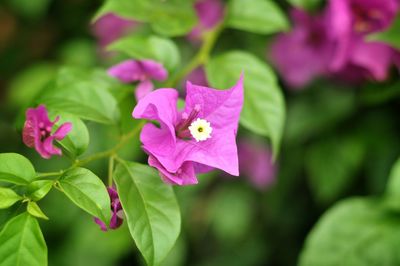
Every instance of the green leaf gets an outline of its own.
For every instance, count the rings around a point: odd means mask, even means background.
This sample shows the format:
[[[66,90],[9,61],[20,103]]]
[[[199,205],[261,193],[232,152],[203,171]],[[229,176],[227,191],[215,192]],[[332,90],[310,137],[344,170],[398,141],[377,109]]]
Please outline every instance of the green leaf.
[[[400,15],[398,15],[390,27],[385,31],[379,32],[368,36],[366,40],[374,41],[378,41],[386,43],[394,47],[395,48],[400,49]]]
[[[211,229],[213,230],[215,234],[221,241],[232,242],[240,241],[244,237],[246,237],[246,233],[251,229],[251,223],[254,216],[254,209],[248,206],[254,206],[254,191],[242,189],[244,187],[234,186],[231,184],[218,189],[210,198],[210,206],[207,211]],[[242,215],[237,215],[239,213]]]
[[[132,131],[136,127],[138,123],[136,119],[132,119],[132,114],[131,116],[132,111],[136,104],[136,102],[134,96],[133,98],[131,93],[128,94],[130,95],[128,95],[119,102],[119,106],[121,114],[120,125],[120,127],[122,134],[126,134]]]
[[[361,89],[360,93],[360,98],[365,104],[372,105],[379,105],[390,101],[395,99],[400,96],[400,81],[393,82],[391,81],[386,84],[380,83],[378,87],[375,83],[368,83]]]
[[[196,15],[192,5],[194,1],[182,0],[170,0],[166,1],[152,0],[108,0],[103,5],[99,12],[96,14],[96,18],[107,13],[111,12],[115,13],[119,16],[144,22],[149,22],[154,30],[155,31],[160,34],[170,36],[177,36],[184,35],[190,31],[196,24]]]
[[[1,266],[47,266],[47,249],[46,244],[38,223],[36,219],[27,213],[23,213],[13,218],[8,222],[0,233],[0,250]]]
[[[63,68],[58,73],[56,81],[49,84],[41,93],[36,102],[44,104],[50,109],[75,115],[83,119],[109,124],[116,123],[119,117],[117,102],[109,90],[118,84],[114,79],[107,77],[104,71],[88,71],[84,69],[74,68]]]
[[[108,75],[104,69],[92,69],[76,67],[62,67],[58,72],[57,81],[56,79],[57,86],[70,86],[79,81],[91,83],[99,89],[104,90],[110,90],[114,88],[114,86],[120,86],[120,83],[116,81]]]
[[[100,178],[89,170],[84,168],[75,168],[64,173],[61,177],[59,183],[60,186],[63,191],[70,200],[79,207],[91,215],[99,218],[107,224],[110,218],[110,199],[106,188]]]
[[[52,265],[57,266],[115,266],[120,265],[119,261],[133,252],[133,244],[127,226],[123,226],[115,230],[110,230],[105,233],[96,226],[91,219],[86,219],[88,220],[74,218],[73,224],[68,225],[68,234],[63,237],[62,246],[62,250],[53,252],[50,260]],[[57,222],[52,220],[52,225]],[[132,265],[133,261],[131,263],[127,263],[127,265]]]
[[[325,2],[325,0],[287,0],[290,4],[296,7],[299,7],[306,10],[312,10],[318,7],[318,5]]]
[[[20,74],[19,72],[11,82],[9,90],[9,102],[14,106],[20,108],[24,107],[29,105],[32,101],[48,82],[50,82],[54,77],[56,68],[55,65],[48,63],[39,63],[24,69]]]
[[[58,142],[63,149],[67,152],[70,157],[74,158],[84,153],[89,145],[89,133],[87,128],[84,122],[76,116],[66,113],[58,113],[57,114],[60,118],[56,125],[59,126],[64,123],[68,122],[72,123],[72,129],[63,140]]]
[[[326,131],[334,129],[336,125],[351,115],[356,109],[356,96],[353,90],[349,88],[343,89],[327,84],[318,84],[317,86],[294,97],[287,103],[288,108],[287,117],[287,121],[285,130],[284,141],[287,144],[298,144],[307,141],[311,138],[319,135]],[[324,89],[320,90],[322,86]]]
[[[364,181],[366,186],[366,190],[368,194],[379,195],[383,195],[387,190],[391,169],[399,155],[398,151],[400,147],[398,132],[393,128],[393,124],[398,117],[390,115],[386,112],[372,112],[357,123],[362,133],[362,137],[368,148],[368,152],[365,161],[363,172]]]
[[[129,19],[137,20],[143,22],[149,22],[151,16],[148,11],[149,11],[151,3],[145,3],[151,1],[139,0],[134,0],[130,1],[126,0],[106,0],[100,9],[95,16],[95,20],[99,18],[107,13],[114,13],[122,17]]]
[[[228,14],[226,24],[228,27],[260,34],[267,34],[289,30],[289,24],[285,15],[279,7],[271,0],[254,0],[250,1],[246,0],[233,0],[229,2]]]
[[[126,217],[130,232],[138,248],[149,265],[159,265],[174,245],[180,231],[181,220],[179,208],[172,187],[163,183],[155,170],[147,166],[135,163],[120,161],[114,173],[114,179],[116,183],[120,198]]]
[[[5,225],[11,218],[15,216],[16,211],[21,207],[22,203],[20,204],[14,205],[9,208],[5,209],[0,209],[0,232],[2,229]]]
[[[53,181],[51,180],[37,180],[39,181],[35,181],[29,184],[27,188],[27,194],[29,198],[35,201],[38,201],[48,194],[47,193],[51,190],[51,189],[53,185]]]
[[[282,136],[285,119],[285,105],[283,95],[278,85],[276,77],[270,67],[260,60],[251,54],[245,52],[233,51],[224,54],[212,59],[206,66],[207,77],[212,86],[219,88],[226,88],[231,86],[238,80],[240,73],[244,72],[244,105],[241,116],[240,121],[243,126],[258,134],[270,137],[275,157],[278,152]]]
[[[400,159],[398,159],[392,168],[388,182],[385,193],[385,202],[388,207],[394,210],[399,211],[400,211]]]
[[[39,218],[47,220],[49,219],[43,212],[40,208],[36,202],[29,201],[27,207],[27,212],[33,216]]]
[[[179,51],[177,47],[174,42],[169,39],[156,36],[148,36],[136,35],[134,36],[128,36],[120,39],[108,46],[108,50],[113,51],[121,52],[132,58],[137,59],[152,59],[161,63],[169,70],[175,69],[180,63],[180,56]]]
[[[26,0],[8,0],[8,4],[12,7],[11,8],[15,10],[17,14],[29,19],[36,19],[42,17],[46,12],[50,5],[51,1],[52,0],[38,0],[34,1]]]
[[[18,201],[22,199],[22,197],[20,196],[11,189],[7,188],[0,187],[0,209],[4,209],[9,207],[16,203]]]
[[[299,266],[325,266],[348,265],[354,266],[377,265],[400,265],[400,257],[398,254],[398,248],[400,244],[400,218],[382,210],[380,203],[373,200],[356,198],[341,202],[332,208],[324,215],[313,229],[307,238],[305,246],[300,258]]]
[[[0,156],[0,181],[8,182],[20,185],[25,185],[32,181],[36,176],[35,170],[29,160],[23,156],[19,154],[15,153],[2,153]]]
[[[82,37],[81,38],[69,39],[62,43],[61,47],[58,48],[58,59],[62,65],[76,66],[87,67],[94,67],[98,61],[98,53],[97,44],[95,40]]]
[[[339,136],[335,135],[330,138],[314,144],[308,151],[306,155],[306,168],[311,188],[313,193],[317,200],[323,204],[330,203],[339,197],[353,182],[357,176],[356,174],[360,169],[366,150],[363,141],[357,136]]]

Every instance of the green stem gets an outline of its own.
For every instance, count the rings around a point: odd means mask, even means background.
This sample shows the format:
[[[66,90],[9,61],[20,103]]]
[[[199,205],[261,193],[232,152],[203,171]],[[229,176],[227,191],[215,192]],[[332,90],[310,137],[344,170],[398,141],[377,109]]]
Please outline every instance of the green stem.
[[[108,173],[108,186],[111,187],[112,187],[113,183],[113,176],[114,164],[114,160],[115,156],[113,155],[114,156],[110,156],[109,160]]]
[[[179,82],[185,77],[198,67],[204,64],[208,61],[210,54],[216,42],[224,27],[224,23],[221,23],[211,31],[204,33],[204,37],[202,45],[199,50],[197,54],[193,57],[191,61],[166,84],[166,87],[176,87]]]
[[[122,136],[119,142],[112,148],[106,151],[100,152],[86,158],[82,160],[77,160],[74,165],[74,167],[76,167],[81,166],[93,161],[111,156],[115,155],[119,149],[120,149],[131,139],[137,135],[145,123],[145,121],[141,121],[131,132],[127,134]]]
[[[55,172],[41,173],[37,173],[37,177],[40,178],[49,177],[62,175],[64,171],[62,169],[61,171]]]
[[[113,149],[111,149],[109,150],[97,153],[94,154],[82,160],[78,160],[74,163],[73,167],[79,167],[87,164],[93,161],[108,157],[109,156],[113,153]]]
[[[79,167],[96,160],[108,157],[110,157],[109,167],[109,171],[112,171],[114,162],[114,157],[117,153],[119,149],[120,149],[131,139],[137,135],[145,123],[145,120],[139,122],[139,123],[131,132],[127,134],[122,136],[120,140],[112,149],[94,154],[82,160],[76,160],[69,168],[56,172],[42,173],[38,173],[37,176],[39,178],[43,178],[56,176],[60,176],[67,171],[77,167]],[[112,173],[109,172],[109,184],[112,185]],[[58,189],[57,185],[54,186]]]

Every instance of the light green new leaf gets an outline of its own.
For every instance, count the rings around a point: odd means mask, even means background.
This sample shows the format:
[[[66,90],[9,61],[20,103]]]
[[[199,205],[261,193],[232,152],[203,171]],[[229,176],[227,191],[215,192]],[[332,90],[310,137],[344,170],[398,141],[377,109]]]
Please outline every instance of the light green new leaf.
[[[162,182],[156,171],[150,167],[136,163],[120,161],[114,174],[114,179],[116,183],[120,198],[126,217],[130,232],[138,248],[149,265],[159,265],[169,252],[174,245],[180,231],[181,220],[179,208],[172,187]]]
[[[36,219],[27,213],[23,213],[13,218],[8,222],[0,233],[0,262],[2,266],[47,266],[47,249],[46,244],[38,223]]]
[[[370,199],[355,198],[343,201],[333,207],[324,215],[313,229],[307,238],[305,246],[300,258],[299,266],[327,266],[348,265],[355,266],[378,265],[400,265],[400,259],[398,248],[400,245],[400,218],[392,213],[384,211],[380,203]]]
[[[89,170],[84,168],[76,168],[64,173],[60,179],[59,184],[63,191],[73,203],[91,215],[99,218],[107,224],[110,218],[110,199],[106,188],[100,178]]]
[[[29,201],[27,207],[27,212],[33,216],[39,218],[47,220],[49,219],[43,212],[40,208],[36,202]]]
[[[134,36],[128,36],[120,39],[108,46],[108,50],[113,51],[121,52],[135,59],[152,59],[161,63],[169,70],[173,70],[179,65],[180,61],[180,56],[179,51],[177,47],[174,42],[169,39],[156,36],[148,36],[136,35]]]
[[[16,203],[18,201],[22,199],[23,198],[12,190],[12,189],[0,187],[0,209],[8,208],[9,207]]]
[[[53,185],[53,181],[51,180],[38,180],[29,184],[27,188],[27,194],[29,198],[35,201],[38,201],[48,194],[47,193],[51,190],[51,189]]]
[[[358,136],[340,136],[334,135],[334,136],[312,145],[306,154],[305,160],[309,183],[314,196],[320,203],[325,204],[330,203],[338,198],[354,181],[361,166],[366,150],[363,140]]]
[[[96,19],[103,15],[110,12],[116,13],[118,15],[126,18],[150,23],[153,29],[158,33],[169,36],[175,36],[184,35],[190,31],[195,25],[197,20],[193,6],[193,1],[189,0],[170,0],[166,1],[154,0],[106,0],[99,12],[96,15]]]
[[[0,181],[8,182],[20,185],[25,185],[32,181],[36,176],[34,168],[28,159],[21,155],[16,153],[2,153],[0,156]]]
[[[385,31],[379,32],[371,35],[367,37],[368,40],[373,41],[378,41],[386,43],[400,50],[400,15],[397,16],[397,17],[389,28]]]
[[[175,36],[181,36],[185,35],[191,31],[197,22],[197,17],[195,11],[193,7],[193,1],[189,0],[176,0],[162,1],[152,0],[151,8],[150,15],[151,25],[154,31],[162,35],[174,37]],[[151,1],[147,0],[141,0],[144,1],[151,2]]]
[[[56,81],[49,84],[41,93],[35,102],[43,104],[47,107],[56,111],[69,113],[77,116],[83,119],[109,124],[116,123],[119,117],[119,111],[116,100],[109,90],[118,83],[113,79],[107,76],[104,71],[100,75],[99,71],[92,71],[76,68],[64,68],[59,71]]]
[[[246,52],[236,51],[223,54],[212,59],[206,66],[207,77],[212,86],[220,89],[231,87],[238,80],[242,71],[244,75],[244,105],[241,116],[240,121],[243,126],[258,134],[270,137],[275,155],[278,153],[285,120],[285,105],[283,95],[278,85],[276,77],[270,67],[253,55]]]
[[[226,22],[226,26],[233,28],[261,34],[267,34],[289,30],[289,24],[285,15],[279,7],[271,0],[233,0],[229,2],[228,10],[228,14]]]
[[[145,3],[148,1],[142,0],[131,0],[133,1],[125,0],[106,0],[96,14],[94,19],[97,19],[104,15],[108,13],[114,13],[122,17],[143,22],[150,22],[149,5],[151,3]]]
[[[392,168],[388,182],[385,193],[385,202],[388,207],[394,210],[399,211],[400,211],[400,160],[399,158]]]

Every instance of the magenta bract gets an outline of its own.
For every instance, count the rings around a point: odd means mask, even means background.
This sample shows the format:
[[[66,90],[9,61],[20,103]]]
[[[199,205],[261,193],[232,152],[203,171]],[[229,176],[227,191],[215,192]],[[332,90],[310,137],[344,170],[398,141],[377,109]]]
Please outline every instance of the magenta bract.
[[[109,227],[111,229],[116,229],[120,227],[122,225],[124,216],[122,206],[120,202],[118,194],[114,187],[107,187],[107,189],[111,202],[111,212],[112,214]],[[107,227],[105,223],[98,218],[96,217],[95,216],[94,220],[100,227],[102,231],[107,231]]]
[[[137,100],[142,98],[153,90],[153,84],[151,80],[163,81],[168,77],[168,73],[161,63],[151,60],[126,60],[112,67],[108,70],[108,74],[120,80],[121,82],[128,83],[139,81],[139,83],[135,91],[135,95]]]
[[[275,181],[277,168],[273,161],[273,158],[271,150],[261,142],[262,143],[255,142],[248,139],[244,139],[239,142],[238,146],[239,160],[239,165],[241,174],[245,175],[253,186],[259,189],[264,189],[271,185]]]
[[[203,86],[209,86],[205,71],[204,67],[202,66],[200,66],[193,70],[186,78],[186,80],[190,80],[192,83],[197,84]]]
[[[130,31],[132,31],[138,26],[138,22],[131,20],[125,19],[116,15],[112,13],[108,13],[99,18],[93,25],[92,30],[94,34],[98,39],[100,47],[104,49],[105,47],[126,34]]]
[[[193,41],[201,39],[204,32],[213,28],[219,24],[222,20],[224,16],[224,6],[221,0],[198,0],[194,5],[195,10],[198,18],[198,23],[188,35],[189,39]]]
[[[332,59],[330,66],[331,70],[339,74],[343,74],[345,78],[356,81],[368,78],[379,80],[385,80],[391,64],[391,48],[385,44],[374,42],[367,42],[364,37],[368,34],[384,30],[391,24],[399,8],[399,3],[395,0],[389,0],[385,1],[377,0],[330,0],[326,14],[329,21],[329,26],[328,30],[330,39],[335,45],[335,55]],[[348,70],[353,71],[352,76],[348,76]]]
[[[55,123],[59,120],[58,116],[53,122],[49,120],[47,109],[44,105],[40,105],[36,108],[29,108],[26,113],[26,119],[23,130],[23,142],[29,147],[35,148],[36,150],[43,158],[48,159],[53,155],[60,155],[62,154],[61,150],[53,145],[54,140],[62,140],[69,133],[72,128],[72,123],[65,123],[60,126],[54,133],[52,133]]]
[[[241,76],[237,84],[228,90],[220,90],[194,85],[188,82],[186,88],[186,99],[185,108],[181,111],[177,109],[178,92],[173,89],[159,89],[150,93],[139,101],[133,112],[133,117],[137,119],[145,119],[158,121],[159,127],[149,122],[143,127],[140,137],[144,149],[149,155],[149,164],[158,169],[163,179],[169,183],[180,185],[197,184],[196,173],[205,172],[215,168],[220,169],[232,175],[239,175],[236,141],[236,134],[238,126],[239,118],[243,103],[243,76]],[[197,127],[198,132],[192,128]]]

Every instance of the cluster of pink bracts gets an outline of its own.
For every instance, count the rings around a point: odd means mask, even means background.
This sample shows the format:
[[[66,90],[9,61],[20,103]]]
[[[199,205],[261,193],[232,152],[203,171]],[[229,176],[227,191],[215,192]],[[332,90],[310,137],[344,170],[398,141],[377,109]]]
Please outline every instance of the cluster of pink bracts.
[[[269,55],[283,79],[290,86],[294,88],[302,88],[318,76],[337,78],[346,82],[359,83],[367,79],[381,81],[387,78],[390,68],[394,64],[399,65],[400,53],[391,47],[383,43],[368,40],[368,35],[386,30],[391,25],[400,9],[400,3],[396,0],[330,0],[326,8],[320,13],[316,15],[311,15],[299,9],[292,10],[291,16],[294,24],[291,32],[280,34],[272,44]]]
[[[241,170],[257,188],[263,188],[271,184],[274,180],[276,169],[269,149],[248,140],[242,140],[237,147],[236,138],[240,114],[243,104],[243,75],[231,89],[225,90],[219,90],[190,83],[186,83],[186,94],[185,107],[181,110],[177,110],[178,91],[174,89],[160,89],[154,90],[153,80],[162,81],[168,79],[168,73],[162,64],[152,60],[126,60],[110,68],[107,73],[124,83],[136,83],[135,96],[138,103],[134,109],[132,115],[135,119],[145,119],[158,122],[159,128],[150,122],[144,126],[140,135],[143,150],[149,155],[148,161],[149,165],[157,169],[163,181],[169,184],[178,185],[189,185],[198,183],[196,174],[210,171],[217,168],[235,176],[239,176],[239,157]],[[61,156],[62,152],[53,142],[63,140],[72,129],[72,124],[68,122],[58,125],[59,116],[52,122],[44,105],[40,105],[36,108],[29,108],[26,113],[26,120],[23,130],[23,140],[26,145],[35,149],[43,158],[48,159],[55,155]],[[219,0],[203,0],[196,3],[194,7],[199,17],[199,23],[188,36],[189,40],[193,42],[201,41],[201,34],[217,25],[223,16],[224,7]],[[120,18],[112,14],[108,14],[100,19],[95,25],[94,30],[99,39],[99,44],[101,48],[135,28],[138,23]],[[107,187],[110,198],[112,218],[109,227],[96,217],[95,221],[103,231],[120,227],[123,221],[122,208],[117,191],[112,187]],[[199,68],[188,77],[201,81],[203,86],[208,84],[203,70]]]

